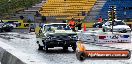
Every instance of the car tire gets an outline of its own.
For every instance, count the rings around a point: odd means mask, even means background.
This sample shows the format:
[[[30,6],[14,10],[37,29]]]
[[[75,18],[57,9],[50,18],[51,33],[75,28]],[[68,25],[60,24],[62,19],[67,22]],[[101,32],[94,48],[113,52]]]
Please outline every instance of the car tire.
[[[85,60],[85,53],[81,52],[76,52],[76,55],[77,59],[81,61]]]
[[[43,50],[43,46],[40,46],[40,44],[38,50]]]
[[[47,53],[48,51],[48,45],[46,43],[44,44],[45,50]]]
[[[4,32],[3,28],[2,30],[1,28],[1,32]]]
[[[121,33],[127,33],[127,30],[122,30]]]
[[[103,27],[103,32],[106,32],[104,28]]]
[[[0,34],[2,31],[2,29],[0,29]]]
[[[48,52],[48,47],[46,45],[45,51]]]
[[[76,51],[76,47],[78,46],[74,45],[72,47],[73,51]]]
[[[63,49],[64,51],[69,49],[68,48],[67,46],[63,46]]]
[[[4,32],[10,32],[12,30],[8,27],[5,27],[4,30]]]

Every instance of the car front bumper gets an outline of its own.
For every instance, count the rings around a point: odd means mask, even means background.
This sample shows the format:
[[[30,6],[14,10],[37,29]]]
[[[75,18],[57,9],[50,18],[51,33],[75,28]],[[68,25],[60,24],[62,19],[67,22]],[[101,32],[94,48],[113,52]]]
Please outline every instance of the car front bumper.
[[[77,40],[73,40],[72,39],[68,40],[52,40],[46,41],[45,40],[44,45],[48,45],[47,46],[52,48],[53,47],[63,47],[64,46],[71,47],[75,45],[76,45]]]
[[[131,29],[113,29],[114,32],[119,32],[125,30],[131,32]]]

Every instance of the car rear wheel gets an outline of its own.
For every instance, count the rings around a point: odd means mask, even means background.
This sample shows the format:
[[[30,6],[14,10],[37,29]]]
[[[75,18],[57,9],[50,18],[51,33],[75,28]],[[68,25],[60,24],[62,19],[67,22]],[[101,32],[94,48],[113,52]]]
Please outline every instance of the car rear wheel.
[[[11,32],[11,28],[7,27],[6,27],[2,29],[6,32]]]
[[[76,47],[78,46],[74,45],[72,47],[73,51],[76,51]]]
[[[0,32],[4,32],[3,31],[0,27]]]
[[[39,44],[38,50],[43,50],[43,46],[40,46]]]
[[[48,51],[48,47],[46,45],[45,50],[47,53]]]
[[[122,30],[121,33],[127,33],[127,30]]]

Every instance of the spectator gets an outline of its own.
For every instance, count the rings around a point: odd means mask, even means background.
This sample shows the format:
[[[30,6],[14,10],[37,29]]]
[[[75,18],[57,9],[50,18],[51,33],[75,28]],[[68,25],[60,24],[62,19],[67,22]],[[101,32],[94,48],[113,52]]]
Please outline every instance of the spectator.
[[[66,23],[66,20],[63,20],[63,23]]]
[[[22,16],[20,16],[20,19],[23,20],[25,18]]]
[[[98,18],[98,22],[102,23],[103,21],[102,17],[101,16]]]
[[[72,30],[75,31],[75,22],[73,18],[72,17],[71,22],[70,20],[68,24]]]
[[[78,21],[76,25],[76,28],[77,26],[78,30],[81,30],[82,26],[81,28],[82,24],[82,23],[80,19],[78,19]]]

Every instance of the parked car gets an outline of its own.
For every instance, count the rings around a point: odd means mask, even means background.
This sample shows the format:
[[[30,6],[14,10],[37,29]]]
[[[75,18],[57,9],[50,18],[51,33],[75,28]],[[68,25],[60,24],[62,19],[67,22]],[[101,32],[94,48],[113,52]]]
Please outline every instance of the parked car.
[[[131,28],[127,25],[126,24],[124,21],[120,20],[115,20],[113,26],[113,32],[121,32],[122,33],[131,32]],[[102,25],[103,30],[104,32],[111,31],[112,31],[112,22],[110,21],[108,21]]]
[[[13,29],[14,28],[16,27],[16,24],[6,22],[4,23],[0,23],[0,32],[11,32]]]

